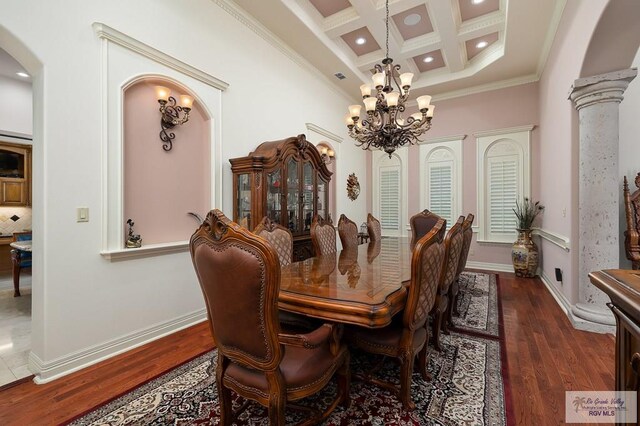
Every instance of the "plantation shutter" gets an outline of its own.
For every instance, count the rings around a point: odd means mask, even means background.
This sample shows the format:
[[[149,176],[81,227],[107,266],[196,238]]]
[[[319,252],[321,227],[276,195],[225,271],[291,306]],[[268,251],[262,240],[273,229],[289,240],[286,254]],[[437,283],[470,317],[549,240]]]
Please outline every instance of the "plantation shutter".
[[[391,230],[400,230],[400,196],[401,192],[400,183],[400,171],[399,167],[380,168],[380,221],[382,229]]]
[[[446,220],[448,229],[453,223],[453,165],[451,161],[439,162],[435,164],[428,164],[428,189],[429,193],[428,200],[429,210]]]
[[[492,235],[512,235],[517,225],[516,217],[512,209],[515,208],[515,204],[518,197],[519,177],[518,156],[501,156],[488,159],[488,192],[487,197],[489,205],[487,210],[489,214],[489,233]]]

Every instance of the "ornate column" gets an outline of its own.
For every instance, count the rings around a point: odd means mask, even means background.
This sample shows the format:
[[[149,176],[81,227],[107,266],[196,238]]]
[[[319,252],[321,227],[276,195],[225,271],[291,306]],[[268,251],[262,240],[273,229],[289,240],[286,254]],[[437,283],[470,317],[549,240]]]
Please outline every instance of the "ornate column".
[[[571,90],[570,97],[579,113],[579,215],[578,268],[579,302],[572,306],[572,314],[593,324],[593,329],[616,325],[613,315],[606,305],[609,300],[608,296],[591,284],[588,276],[589,272],[605,269],[619,269],[619,229],[618,225],[619,211],[619,171],[618,162],[619,146],[619,104],[623,99],[624,92],[637,73],[637,69],[628,69],[576,80]]]

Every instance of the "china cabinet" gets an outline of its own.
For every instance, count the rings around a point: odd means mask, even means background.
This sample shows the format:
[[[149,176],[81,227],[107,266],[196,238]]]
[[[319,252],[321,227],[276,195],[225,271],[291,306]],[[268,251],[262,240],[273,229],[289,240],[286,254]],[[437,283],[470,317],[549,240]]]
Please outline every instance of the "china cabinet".
[[[315,146],[307,141],[303,135],[282,140],[263,143],[247,156],[230,160],[233,177],[234,205],[234,220],[241,225],[252,230],[264,216],[286,227],[292,232],[294,239],[294,260],[303,260],[313,255],[310,238],[310,230],[312,218],[316,214],[326,217],[328,210],[330,173]]]

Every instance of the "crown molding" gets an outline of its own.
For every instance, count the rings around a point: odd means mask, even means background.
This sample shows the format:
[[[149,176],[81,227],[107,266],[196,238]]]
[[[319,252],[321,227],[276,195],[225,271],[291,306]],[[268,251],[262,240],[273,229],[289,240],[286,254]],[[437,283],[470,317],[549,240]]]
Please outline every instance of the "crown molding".
[[[485,131],[476,132],[472,135],[477,138],[484,137],[501,135],[505,134],[522,132],[527,131],[531,131],[537,126],[533,125],[522,125],[524,126],[519,126],[507,128],[489,130]]]
[[[550,26],[543,43],[542,50],[537,67],[536,73],[539,79],[543,72],[554,41],[567,0],[555,0],[555,7],[551,19]]]
[[[312,123],[305,123],[308,130],[313,131],[326,137],[327,138],[332,140],[338,143],[341,143],[344,139],[341,137],[319,126]]]
[[[436,138],[429,139],[417,142],[420,145],[438,143],[442,143],[454,141],[462,141],[468,136],[465,134],[460,134],[458,135],[453,135]]]
[[[308,61],[286,44],[286,43],[231,0],[210,0],[215,4],[253,32],[278,50],[295,63],[322,81],[337,94],[348,99],[354,98],[317,69]]]
[[[94,22],[92,26],[97,36],[102,39],[112,42],[154,61],[175,70],[191,77],[208,85],[223,91],[227,89],[229,84],[203,71],[177,59],[121,32],[103,23],[98,22]]]
[[[531,74],[523,76],[480,85],[468,88],[456,90],[439,94],[433,96],[432,101],[439,101],[461,97],[469,95],[481,93],[526,84],[537,82],[540,77],[536,74]]]

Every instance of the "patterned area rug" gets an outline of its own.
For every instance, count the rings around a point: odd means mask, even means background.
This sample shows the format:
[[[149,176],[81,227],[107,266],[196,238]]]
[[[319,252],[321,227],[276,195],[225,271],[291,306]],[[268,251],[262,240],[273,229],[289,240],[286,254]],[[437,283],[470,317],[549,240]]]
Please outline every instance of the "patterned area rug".
[[[458,306],[459,316],[453,316],[453,322],[456,330],[482,334],[495,337],[500,337],[501,321],[498,303],[499,303],[497,276],[494,274],[467,272],[463,272],[460,277],[460,295],[458,299]]]
[[[465,272],[460,303],[460,318],[450,335],[442,335],[442,352],[430,351],[428,369],[433,379],[427,382],[414,372],[412,383],[412,397],[417,406],[413,412],[405,411],[396,397],[388,391],[372,385],[354,381],[351,388],[351,404],[349,408],[338,407],[323,424],[332,425],[513,425],[513,416],[511,412],[504,343],[498,336],[500,312],[497,302],[497,285],[495,275]],[[214,350],[178,367],[73,421],[70,425],[173,425],[180,426],[218,424],[219,415],[217,390],[215,384],[216,351]],[[236,425],[268,425],[267,411],[257,403],[251,403],[238,419]],[[336,385],[333,381],[321,393],[298,403],[322,409],[332,401],[336,393]],[[369,371],[378,359],[362,352],[352,352],[352,373]],[[399,364],[388,359],[378,374],[383,379],[397,382],[399,375]],[[308,413],[287,409],[287,424],[297,423],[306,418]],[[234,411],[240,406],[243,400],[237,396],[234,402]],[[484,303],[485,309],[475,308],[475,303]]]

